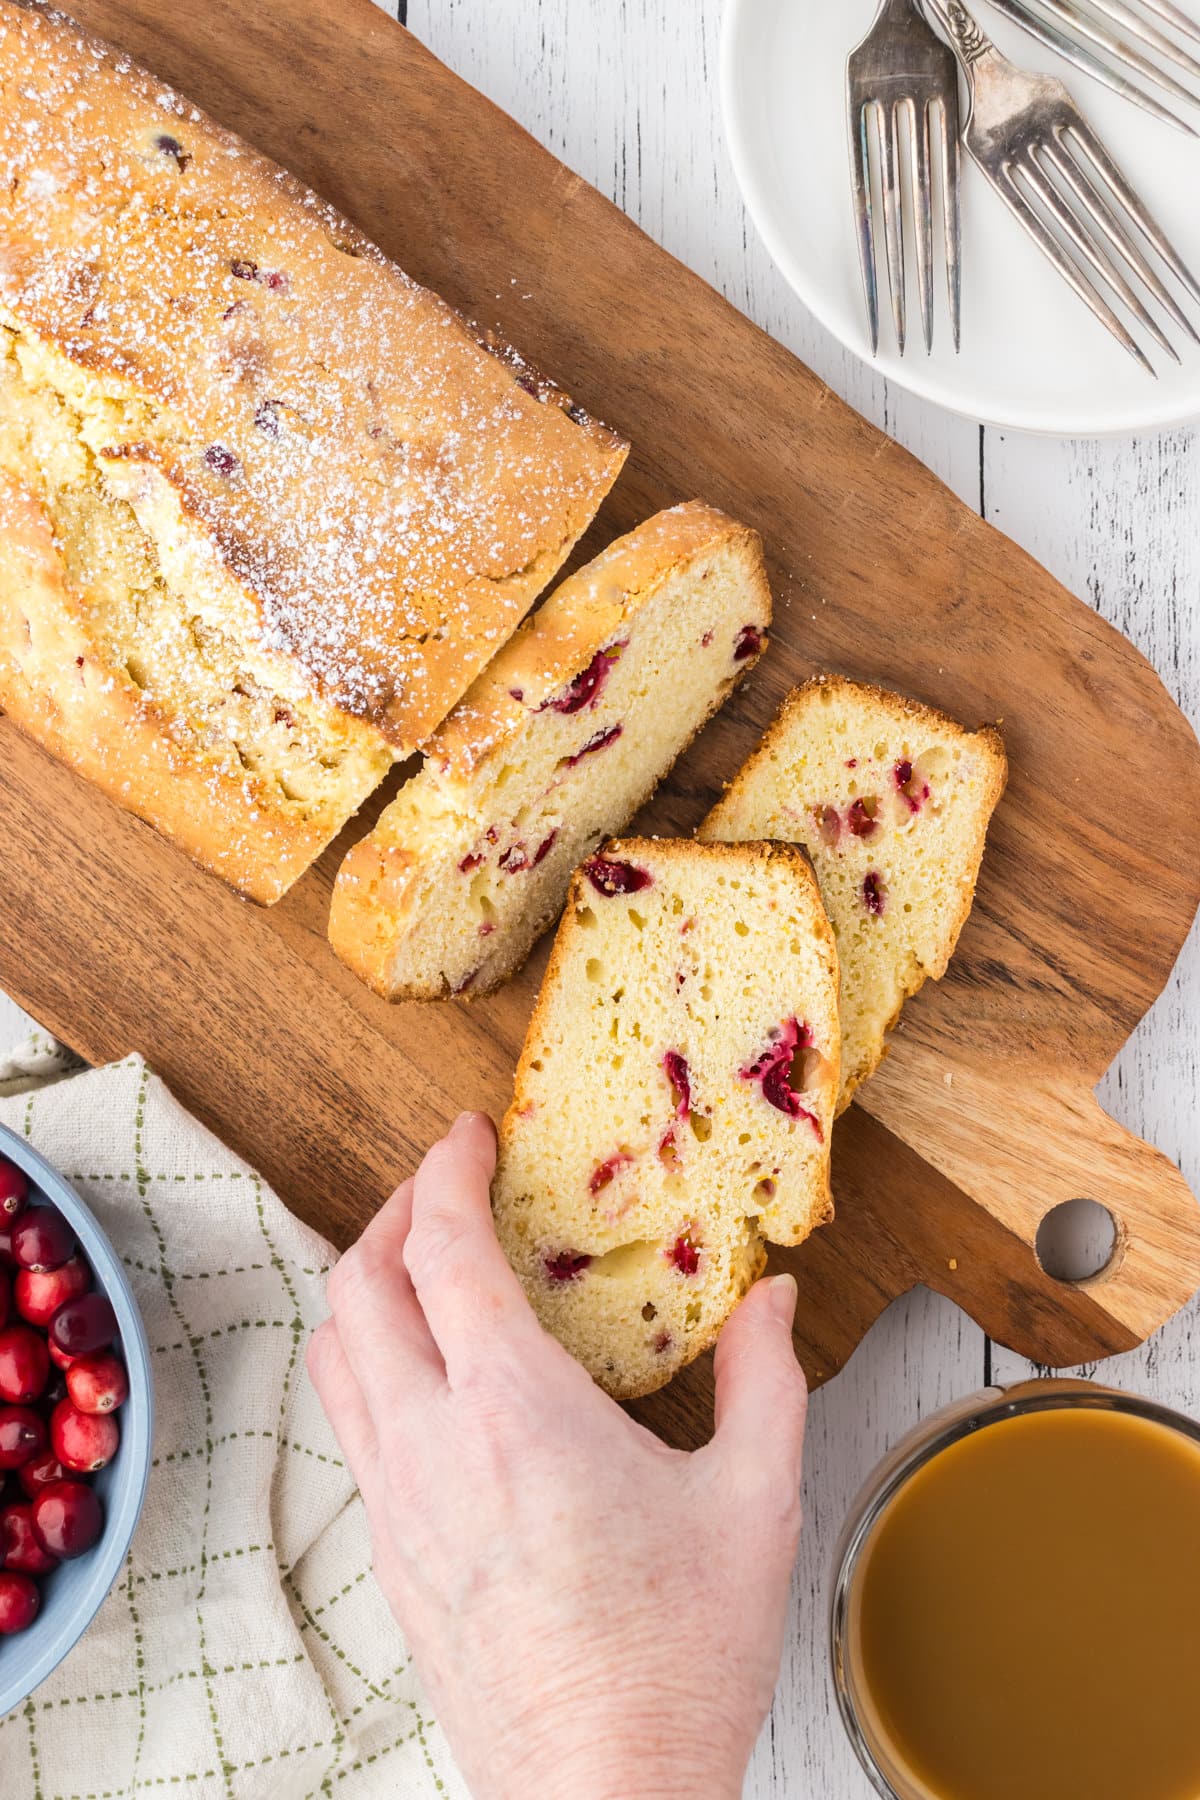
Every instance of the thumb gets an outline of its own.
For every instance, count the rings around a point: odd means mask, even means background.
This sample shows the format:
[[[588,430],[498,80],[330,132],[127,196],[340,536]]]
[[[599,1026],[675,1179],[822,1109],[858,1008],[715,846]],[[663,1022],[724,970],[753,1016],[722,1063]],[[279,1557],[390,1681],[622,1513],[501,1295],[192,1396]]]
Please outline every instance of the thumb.
[[[735,1463],[767,1468],[773,1480],[799,1491],[807,1401],[807,1384],[793,1347],[792,1330],[798,1290],[794,1277],[786,1274],[756,1283],[731,1316],[719,1337],[715,1357],[715,1450]]]

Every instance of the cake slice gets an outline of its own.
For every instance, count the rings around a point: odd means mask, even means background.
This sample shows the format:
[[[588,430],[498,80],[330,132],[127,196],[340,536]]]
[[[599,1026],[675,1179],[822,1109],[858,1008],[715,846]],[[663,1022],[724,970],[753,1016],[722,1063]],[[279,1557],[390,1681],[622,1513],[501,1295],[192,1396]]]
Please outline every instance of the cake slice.
[[[632,839],[610,843],[577,871],[516,1074],[514,1100],[501,1128],[493,1204],[499,1237],[541,1320],[613,1395],[627,1398],[655,1390],[714,1340],[728,1314],[765,1265],[764,1239],[795,1245],[832,1215],[829,1180],[830,1133],[838,1087],[837,956],[808,859],[793,846]]]
[[[571,872],[602,839],[624,828],[705,721],[764,649],[772,604],[757,534],[695,502],[657,514],[562,584],[500,653],[428,744],[424,766],[383,813],[374,831],[348,853],[336,883],[328,934],[336,951],[373,989],[391,1000],[491,992],[521,966],[534,942],[561,910]]]
[[[812,858],[827,911],[837,937],[841,972],[841,1110],[880,1062],[905,999],[945,971],[972,903],[989,821],[1005,787],[1007,768],[1002,738],[993,726],[971,733],[941,712],[876,687],[828,675],[792,692],[762,742],[699,829],[704,842],[768,838],[801,843]]]

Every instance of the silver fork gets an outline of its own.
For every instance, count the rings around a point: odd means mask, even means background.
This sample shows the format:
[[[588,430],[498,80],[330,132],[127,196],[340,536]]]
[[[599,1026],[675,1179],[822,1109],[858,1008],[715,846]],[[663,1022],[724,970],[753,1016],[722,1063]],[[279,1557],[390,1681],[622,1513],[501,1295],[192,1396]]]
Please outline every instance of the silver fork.
[[[939,166],[951,326],[956,351],[960,343],[961,297],[958,80],[954,55],[918,12],[913,0],[882,0],[872,28],[847,59],[848,117],[857,237],[873,355],[879,345],[879,306],[871,164],[877,161],[884,228],[885,257],[898,350],[903,356],[906,338],[905,229],[900,170],[902,143],[909,159],[916,247],[917,286],[926,351],[931,350],[933,335],[933,253],[931,143],[935,144]]]
[[[1195,80],[1200,78],[1200,60],[1153,21],[1158,18],[1178,34],[1200,45],[1200,26],[1169,0],[1140,0],[1141,12],[1125,0],[1090,0],[1086,7],[1073,0],[1037,0],[1038,11],[1024,0],[993,0],[994,6],[1034,38],[1050,47],[1077,67],[1153,115],[1196,137],[1200,133],[1136,81],[1121,73],[1120,64],[1176,102],[1200,106],[1200,96],[1144,53],[1148,49]]]
[[[963,138],[973,159],[1062,277],[1125,348],[1153,376],[1154,367],[1111,303],[1115,297],[1164,351],[1178,361],[1178,354],[1129,278],[1131,273],[1174,323],[1196,341],[1200,336],[1137,240],[1149,246],[1190,296],[1200,302],[1200,286],[1072,101],[1065,86],[1054,78],[1018,69],[997,51],[960,0],[925,0],[953,43],[966,76],[971,99]],[[1053,224],[1078,255],[1074,258],[1052,228]]]

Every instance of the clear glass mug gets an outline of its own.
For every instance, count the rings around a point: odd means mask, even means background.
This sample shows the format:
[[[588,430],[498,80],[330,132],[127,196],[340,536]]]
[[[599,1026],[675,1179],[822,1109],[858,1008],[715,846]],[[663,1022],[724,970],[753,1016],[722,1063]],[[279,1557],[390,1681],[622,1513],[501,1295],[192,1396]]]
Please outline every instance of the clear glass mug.
[[[875,1469],[852,1503],[836,1554],[829,1623],[833,1681],[843,1723],[863,1769],[882,1800],[934,1800],[928,1789],[896,1764],[875,1719],[871,1700],[854,1662],[851,1628],[857,1577],[874,1526],[903,1486],[936,1455],[975,1431],[1005,1419],[1067,1407],[1122,1412],[1177,1431],[1200,1446],[1200,1423],[1155,1402],[1087,1381],[1046,1378],[1005,1388],[989,1387],[936,1411],[906,1435]]]

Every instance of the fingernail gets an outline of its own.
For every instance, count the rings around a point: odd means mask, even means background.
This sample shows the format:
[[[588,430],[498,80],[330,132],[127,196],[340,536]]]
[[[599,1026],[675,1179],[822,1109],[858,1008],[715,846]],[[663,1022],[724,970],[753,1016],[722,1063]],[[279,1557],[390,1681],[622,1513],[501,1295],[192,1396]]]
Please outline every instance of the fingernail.
[[[487,1114],[477,1111],[464,1111],[458,1115],[451,1128],[449,1135],[454,1136],[478,1127],[482,1123],[486,1122],[490,1126],[491,1122]]]
[[[772,1278],[769,1284],[769,1303],[776,1317],[790,1328],[794,1321],[798,1297],[798,1289],[796,1279],[790,1274],[782,1274]]]

